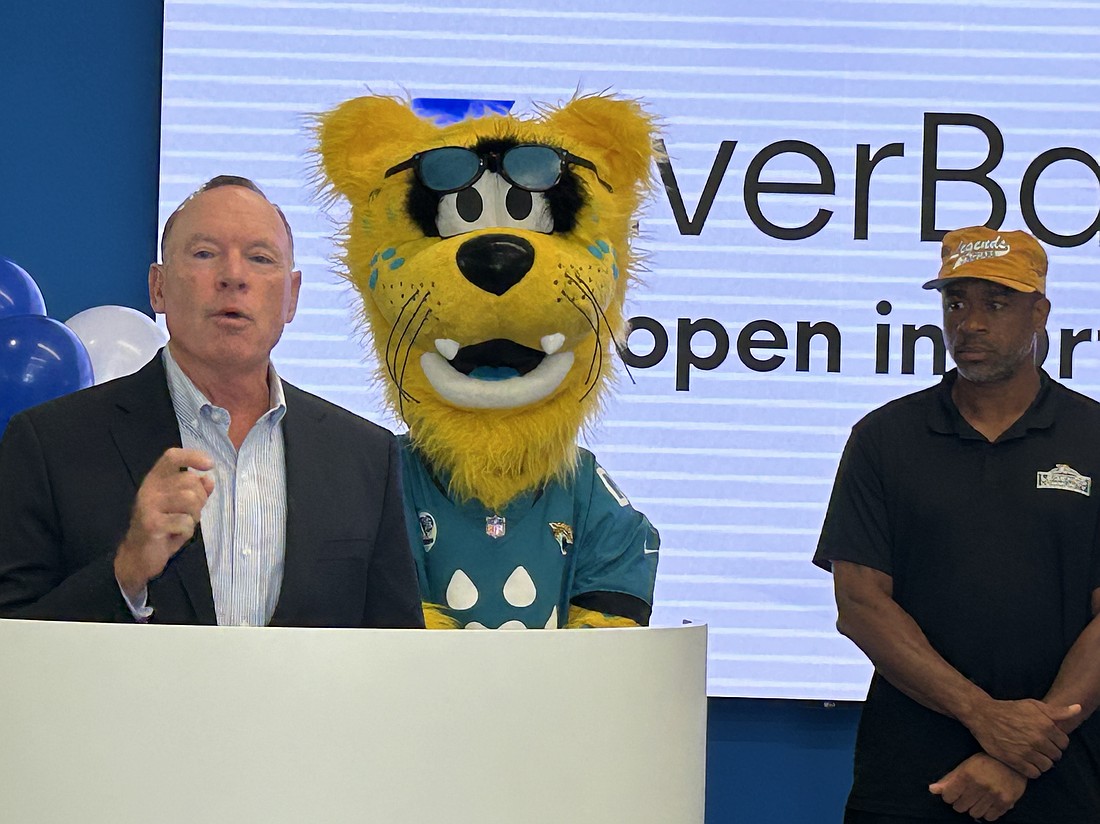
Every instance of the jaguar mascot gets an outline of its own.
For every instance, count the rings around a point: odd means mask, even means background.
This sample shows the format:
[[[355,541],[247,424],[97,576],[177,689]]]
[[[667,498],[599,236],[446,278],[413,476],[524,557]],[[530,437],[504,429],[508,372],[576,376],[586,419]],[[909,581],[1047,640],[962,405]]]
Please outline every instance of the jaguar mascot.
[[[317,119],[318,172],[325,192],[350,203],[350,220],[343,231],[343,271],[363,300],[362,320],[375,349],[388,402],[409,427],[402,439],[405,500],[429,627],[532,628],[645,625],[650,616],[659,545],[659,535],[576,439],[597,414],[613,378],[612,357],[624,334],[623,302],[638,261],[630,241],[636,213],[649,192],[654,151],[654,122],[635,101],[587,95],[529,118],[493,114],[443,126],[418,116],[405,101],[372,95],[347,101]]]

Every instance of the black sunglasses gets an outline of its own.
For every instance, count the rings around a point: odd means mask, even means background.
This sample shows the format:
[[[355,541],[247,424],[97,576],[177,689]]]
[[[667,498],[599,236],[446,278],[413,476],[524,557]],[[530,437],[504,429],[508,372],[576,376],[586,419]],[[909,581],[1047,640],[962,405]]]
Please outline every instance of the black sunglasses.
[[[387,170],[383,176],[387,177],[412,168],[420,182],[430,190],[442,194],[457,192],[476,183],[486,170],[497,173],[514,186],[530,192],[546,192],[560,181],[566,164],[577,165],[592,171],[608,192],[613,192],[612,187],[601,179],[594,164],[563,149],[541,144],[526,143],[511,147],[501,152],[479,153],[472,149],[452,146],[436,148],[419,153]]]

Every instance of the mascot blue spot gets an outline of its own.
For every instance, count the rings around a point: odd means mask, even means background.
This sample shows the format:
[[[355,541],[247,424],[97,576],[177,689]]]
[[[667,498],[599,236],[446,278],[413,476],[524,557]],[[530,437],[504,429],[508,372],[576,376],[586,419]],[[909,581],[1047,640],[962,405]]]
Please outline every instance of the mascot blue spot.
[[[398,258],[391,262],[389,266],[390,270],[395,270],[399,268],[404,264],[405,260],[402,258]]]
[[[604,240],[598,240],[596,245],[599,247],[602,252],[606,253],[610,251],[610,247],[608,243]]]
[[[379,274],[377,268],[371,270],[368,286],[372,291],[375,287],[378,279]]]
[[[602,251],[595,245],[591,245],[586,248],[594,257],[598,259],[602,259],[604,255]]]
[[[375,253],[373,257],[371,258],[369,266],[374,267],[378,261],[379,255],[378,253]]]
[[[469,376],[480,380],[493,381],[505,380],[519,376],[519,372],[515,368],[506,367],[479,366],[470,372]]]
[[[388,248],[381,253],[382,260],[388,260],[394,257],[396,253],[396,249],[392,247]]]
[[[612,274],[614,279],[618,279],[619,275],[619,270],[617,265],[613,263],[612,268]]]

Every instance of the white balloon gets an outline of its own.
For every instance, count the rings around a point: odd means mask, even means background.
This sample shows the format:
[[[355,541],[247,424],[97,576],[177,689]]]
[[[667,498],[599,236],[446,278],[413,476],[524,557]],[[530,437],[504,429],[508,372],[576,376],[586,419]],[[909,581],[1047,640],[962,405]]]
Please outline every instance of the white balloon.
[[[95,384],[133,373],[147,363],[168,340],[168,334],[148,316],[132,308],[113,305],[104,305],[87,309],[71,317],[66,323],[86,347],[92,364]]]

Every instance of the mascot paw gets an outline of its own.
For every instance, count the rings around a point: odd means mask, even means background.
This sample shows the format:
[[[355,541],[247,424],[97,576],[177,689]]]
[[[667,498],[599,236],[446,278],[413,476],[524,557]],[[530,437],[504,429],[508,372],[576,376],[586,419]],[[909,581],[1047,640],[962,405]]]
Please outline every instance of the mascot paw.
[[[641,626],[636,622],[628,618],[611,615],[571,605],[569,611],[565,629],[586,628],[633,627]]]
[[[425,628],[430,629],[459,629],[462,625],[441,606],[436,604],[426,603],[422,604],[423,609]]]

